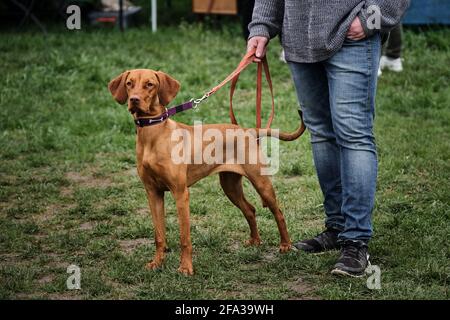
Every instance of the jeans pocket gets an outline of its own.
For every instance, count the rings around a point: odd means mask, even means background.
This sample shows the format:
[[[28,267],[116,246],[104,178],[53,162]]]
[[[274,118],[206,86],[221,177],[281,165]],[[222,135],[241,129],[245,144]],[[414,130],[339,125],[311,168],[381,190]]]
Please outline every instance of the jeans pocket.
[[[367,39],[366,35],[364,38],[357,40],[352,39],[347,37],[345,39],[346,42],[350,43],[354,43],[362,41],[367,40]]]

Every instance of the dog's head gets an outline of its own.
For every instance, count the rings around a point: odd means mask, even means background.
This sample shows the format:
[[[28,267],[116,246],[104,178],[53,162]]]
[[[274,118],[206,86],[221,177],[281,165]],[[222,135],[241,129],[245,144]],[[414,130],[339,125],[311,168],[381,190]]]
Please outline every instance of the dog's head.
[[[135,112],[154,115],[161,113],[161,106],[166,107],[170,102],[175,97],[179,90],[180,86],[179,82],[174,79],[163,72],[146,69],[137,69],[126,71],[110,81],[108,88],[115,99],[118,103],[123,104],[128,101],[128,109],[133,115]]]

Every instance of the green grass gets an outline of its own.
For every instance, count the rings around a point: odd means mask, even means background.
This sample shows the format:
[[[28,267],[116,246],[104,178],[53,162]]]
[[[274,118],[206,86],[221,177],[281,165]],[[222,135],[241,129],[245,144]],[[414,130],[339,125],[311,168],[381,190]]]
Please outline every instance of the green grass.
[[[245,49],[239,28],[231,25],[219,31],[184,24],[177,28],[163,28],[154,35],[146,29],[131,29],[123,35],[112,30],[84,32],[53,32],[45,39],[34,33],[0,34],[0,57],[2,74],[0,84],[0,298],[173,299],[237,298],[280,299],[322,298],[327,299],[448,299],[450,212],[449,157],[450,93],[449,89],[450,31],[446,29],[406,34],[404,72],[400,74],[385,72],[379,83],[376,124],[380,166],[374,223],[375,233],[370,249],[373,263],[382,269],[382,290],[368,290],[365,279],[336,278],[328,273],[339,253],[334,252],[316,256],[293,252],[283,255],[277,254],[278,234],[274,219],[268,210],[262,208],[254,190],[246,183],[246,192],[257,207],[257,218],[264,244],[258,248],[245,248],[242,243],[248,236],[248,228],[243,216],[223,195],[216,176],[206,178],[191,188],[192,234],[196,275],[186,278],[176,272],[179,262],[178,227],[174,203],[170,195],[166,195],[168,240],[171,250],[163,269],[153,272],[143,268],[154,252],[153,233],[144,190],[135,171],[134,127],[127,110],[114,102],[106,88],[108,81],[126,69],[137,68],[161,69],[178,79],[183,87],[173,104],[197,97],[217,83],[235,67]],[[324,219],[321,195],[313,167],[308,135],[297,141],[281,144],[281,169],[273,180],[293,240],[313,235],[322,229]],[[288,68],[278,60],[279,46],[275,40],[268,51],[274,80],[277,112],[274,127],[290,130],[297,126],[297,101]],[[211,123],[228,122],[228,89],[223,89],[197,110],[177,115],[176,120],[192,124],[196,119]],[[236,113],[244,127],[254,124],[254,69],[253,65],[242,77],[236,97]],[[80,265],[82,274],[81,291],[66,290],[66,267],[71,264]]]

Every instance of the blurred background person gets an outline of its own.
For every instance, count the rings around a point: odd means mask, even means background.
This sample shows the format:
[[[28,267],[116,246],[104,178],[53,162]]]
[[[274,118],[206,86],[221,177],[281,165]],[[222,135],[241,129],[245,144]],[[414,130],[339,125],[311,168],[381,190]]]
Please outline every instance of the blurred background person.
[[[247,41],[247,40],[249,36],[248,24],[250,23],[252,19],[252,15],[255,2],[255,0],[239,0],[238,3],[239,8],[239,12],[241,20],[242,30],[245,41]]]
[[[402,25],[400,24],[390,31],[388,40],[384,47],[384,52],[380,60],[379,76],[381,75],[383,70],[387,69],[388,70],[396,72],[400,72],[403,71],[402,60],[403,34]]]

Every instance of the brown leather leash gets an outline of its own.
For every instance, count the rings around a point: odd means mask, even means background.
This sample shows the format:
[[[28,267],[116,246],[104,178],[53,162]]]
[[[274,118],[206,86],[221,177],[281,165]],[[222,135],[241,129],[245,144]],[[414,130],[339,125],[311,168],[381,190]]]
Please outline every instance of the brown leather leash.
[[[263,57],[259,63],[258,61],[256,83],[256,128],[261,128],[262,96],[262,71],[264,70],[266,80],[270,89],[272,106],[270,115],[267,123],[266,128],[270,127],[274,118],[275,110],[273,88],[269,67],[266,57]],[[238,124],[233,109],[233,98],[238,80],[241,73],[244,69],[252,63],[255,56],[256,48],[254,48],[245,55],[235,70],[218,85],[209,91],[205,96],[208,97],[216,92],[229,82],[231,81],[230,94],[230,102],[229,113],[230,119],[233,124]]]

